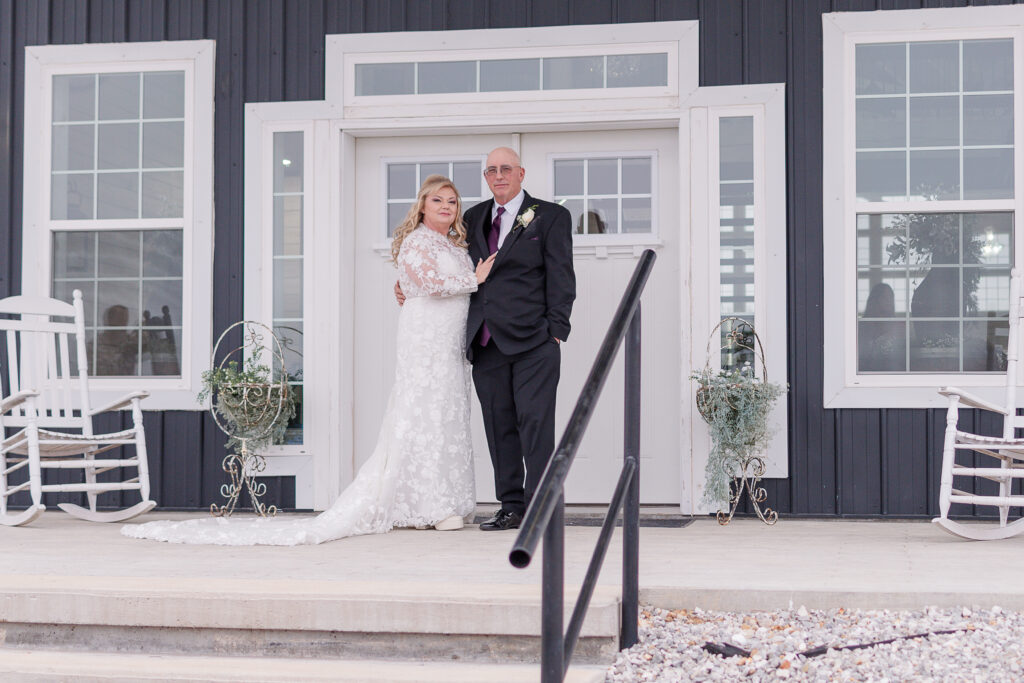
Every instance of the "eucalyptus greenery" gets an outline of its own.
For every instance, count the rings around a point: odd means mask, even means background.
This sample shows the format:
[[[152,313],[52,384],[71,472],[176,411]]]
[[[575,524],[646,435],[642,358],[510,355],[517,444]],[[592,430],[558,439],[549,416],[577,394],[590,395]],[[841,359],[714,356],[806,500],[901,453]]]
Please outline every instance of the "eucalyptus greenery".
[[[202,373],[202,389],[196,399],[202,404],[208,399],[214,399],[214,409],[229,433],[228,449],[240,454],[243,439],[250,451],[283,442],[288,423],[296,413],[295,396],[289,384],[274,379],[271,370],[254,356],[250,356],[242,365],[233,360],[225,364]]]
[[[730,481],[737,476],[742,463],[755,456],[765,448],[773,433],[768,419],[774,403],[786,390],[786,386],[756,378],[750,371],[749,365],[739,370],[716,372],[707,367],[690,375],[697,383],[697,408],[709,427],[713,446],[705,470],[705,486],[703,500],[706,505],[728,504],[730,497]]]

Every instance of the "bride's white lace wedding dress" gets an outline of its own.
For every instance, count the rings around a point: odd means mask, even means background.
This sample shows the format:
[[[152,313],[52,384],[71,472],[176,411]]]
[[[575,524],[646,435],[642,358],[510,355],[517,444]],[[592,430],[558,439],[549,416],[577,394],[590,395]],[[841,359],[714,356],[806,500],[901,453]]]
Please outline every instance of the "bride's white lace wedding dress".
[[[466,319],[470,294],[478,287],[468,252],[422,224],[404,240],[398,259],[399,281],[407,299],[398,316],[396,377],[373,453],[330,509],[316,517],[293,520],[204,518],[177,522],[159,521],[121,527],[123,535],[179,543],[233,545],[286,545],[313,544],[354,535],[382,533],[397,527],[428,526],[454,515],[466,516],[475,509],[475,497],[470,426],[470,374],[464,351]]]

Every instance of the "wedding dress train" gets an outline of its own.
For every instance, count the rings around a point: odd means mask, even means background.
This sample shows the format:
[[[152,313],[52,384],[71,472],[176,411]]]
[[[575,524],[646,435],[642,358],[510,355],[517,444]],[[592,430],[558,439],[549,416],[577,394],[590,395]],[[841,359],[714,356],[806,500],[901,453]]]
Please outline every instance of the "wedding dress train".
[[[397,527],[426,527],[452,516],[466,516],[476,508],[470,425],[470,370],[463,351],[469,296],[477,287],[474,270],[465,249],[458,248],[445,237],[421,225],[404,239],[398,259],[399,280],[407,299],[399,314],[395,379],[373,453],[335,503],[318,517],[292,520],[203,518],[178,522],[158,521],[121,527],[125,536],[179,543],[231,545],[288,545],[313,544],[354,535],[383,533]]]

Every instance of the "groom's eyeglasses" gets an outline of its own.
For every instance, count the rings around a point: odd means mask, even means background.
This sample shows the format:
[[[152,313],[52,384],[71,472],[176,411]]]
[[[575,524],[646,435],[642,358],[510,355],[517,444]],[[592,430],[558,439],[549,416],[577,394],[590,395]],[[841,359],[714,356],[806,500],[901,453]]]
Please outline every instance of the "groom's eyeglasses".
[[[499,175],[504,176],[510,175],[513,170],[520,168],[520,166],[515,166],[503,165],[499,167],[490,166],[486,168],[483,173],[484,177],[493,178]]]

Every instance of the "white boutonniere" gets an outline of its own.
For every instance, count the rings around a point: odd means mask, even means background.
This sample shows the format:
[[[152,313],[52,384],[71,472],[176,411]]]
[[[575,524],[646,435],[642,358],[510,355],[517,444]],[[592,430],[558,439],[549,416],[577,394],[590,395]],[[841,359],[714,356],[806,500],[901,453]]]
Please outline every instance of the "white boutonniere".
[[[513,229],[523,228],[527,227],[535,218],[535,210],[540,206],[536,204],[529,207],[518,216]]]

